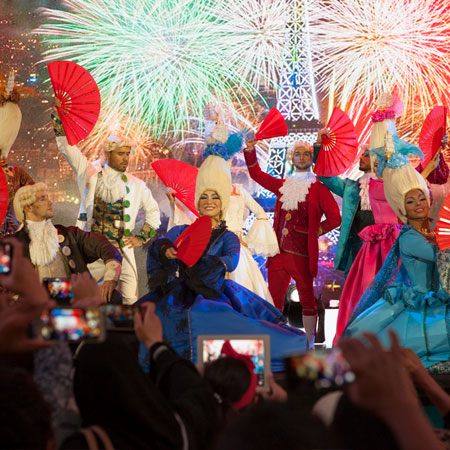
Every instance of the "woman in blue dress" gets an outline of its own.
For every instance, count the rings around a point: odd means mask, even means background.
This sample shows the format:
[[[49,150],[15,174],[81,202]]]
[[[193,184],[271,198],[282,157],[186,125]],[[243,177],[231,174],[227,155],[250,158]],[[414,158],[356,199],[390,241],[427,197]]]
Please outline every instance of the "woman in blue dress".
[[[239,238],[233,233],[227,230],[226,223],[222,220],[227,210],[232,187],[231,182],[230,166],[224,158],[215,154],[210,154],[199,169],[196,184],[195,202],[200,215],[208,215],[212,219],[213,231],[207,248],[197,263],[189,268],[177,258],[177,253],[173,243],[180,234],[186,229],[187,225],[173,227],[164,237],[155,241],[148,251],[147,270],[149,277],[149,293],[141,301],[153,301],[157,303],[156,312],[163,323],[165,339],[179,354],[196,362],[197,358],[196,337],[205,334],[270,334],[272,372],[284,371],[283,358],[284,354],[307,350],[307,338],[303,332],[286,324],[286,320],[276,308],[249,290],[227,278],[227,274],[236,268],[239,260],[240,244]]]
[[[422,176],[412,168],[406,155],[412,148],[406,149],[400,140],[394,136],[396,151],[381,168],[385,185],[385,195],[391,207],[405,224],[402,229],[382,268],[360,300],[346,328],[344,335],[359,335],[365,331],[375,333],[387,346],[389,342],[387,330],[394,329],[399,336],[401,344],[412,349],[421,359],[426,368],[449,359],[450,351],[449,337],[450,337],[449,297],[441,286],[436,260],[437,247],[434,232],[430,230],[429,221],[430,201],[428,188]],[[448,271],[449,267],[442,267],[443,271]]]

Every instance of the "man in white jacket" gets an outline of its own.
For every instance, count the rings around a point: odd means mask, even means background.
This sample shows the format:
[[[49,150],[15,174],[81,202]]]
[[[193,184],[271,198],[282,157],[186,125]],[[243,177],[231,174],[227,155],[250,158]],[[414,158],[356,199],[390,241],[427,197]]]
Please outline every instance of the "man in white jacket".
[[[133,249],[142,245],[155,235],[155,230],[160,226],[160,214],[158,206],[146,184],[141,180],[126,172],[131,151],[131,145],[119,138],[114,136],[107,138],[104,144],[104,148],[106,163],[103,167],[99,164],[90,163],[77,147],[69,145],[60,121],[56,115],[52,115],[58,148],[71,166],[77,177],[77,182],[81,198],[79,216],[76,225],[81,229],[94,232],[104,236],[114,245],[119,248],[123,256],[122,269],[119,286],[125,304],[132,304],[137,301],[138,292],[137,273],[135,257]],[[95,279],[99,279],[103,276],[104,266],[102,261],[98,261],[88,267]],[[141,208],[145,213],[145,222],[142,228],[135,236],[131,235],[135,225],[137,214]]]

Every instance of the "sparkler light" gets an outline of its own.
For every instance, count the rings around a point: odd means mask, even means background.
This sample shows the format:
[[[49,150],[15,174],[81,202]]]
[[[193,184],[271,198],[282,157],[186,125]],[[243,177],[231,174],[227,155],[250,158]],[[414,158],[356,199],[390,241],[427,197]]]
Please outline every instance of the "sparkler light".
[[[406,106],[402,122],[398,128],[400,133],[410,133],[420,127],[424,118],[434,105],[445,103],[449,92],[450,54],[450,9],[446,0],[344,0],[338,1],[316,0],[311,9],[311,37],[315,60],[314,65],[320,81],[318,87],[323,92],[329,92],[330,82],[334,79],[336,94],[336,104],[351,114],[365,104],[372,105],[379,94],[396,88]]]
[[[226,102],[249,100],[257,93],[246,81],[239,76],[225,56],[223,36],[206,0],[132,0],[66,0],[65,4],[70,7],[71,11],[43,10],[50,20],[37,31],[47,36],[46,42],[57,46],[46,51],[46,60],[65,59],[74,60],[91,72],[101,91],[105,121],[128,117],[130,122],[141,129],[147,128],[157,138],[171,129],[180,130],[186,129],[189,114],[201,115],[205,104],[219,100]]]
[[[182,0],[65,0],[64,4],[69,7],[69,11],[42,9],[49,20],[37,30],[51,47],[46,51],[45,61],[63,59],[75,61],[87,69],[93,76],[101,90],[104,121],[127,118],[129,124],[158,138],[170,131],[181,134],[190,127],[189,116],[200,117],[206,104],[221,102],[228,104],[251,105],[256,98],[260,98],[257,88],[262,84],[272,85],[283,44],[283,1],[255,0],[236,1]]]

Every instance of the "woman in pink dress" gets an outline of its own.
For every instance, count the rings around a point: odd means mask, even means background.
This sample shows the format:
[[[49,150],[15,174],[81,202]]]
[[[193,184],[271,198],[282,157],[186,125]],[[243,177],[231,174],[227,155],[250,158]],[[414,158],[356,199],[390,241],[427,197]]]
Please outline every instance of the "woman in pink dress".
[[[382,180],[372,178],[369,182],[369,199],[374,218],[375,224],[366,227],[359,233],[359,237],[365,242],[357,255],[348,275],[343,289],[339,305],[336,334],[333,343],[335,346],[339,339],[347,323],[362,295],[382,266],[386,257],[389,252],[401,229],[398,218],[387,202],[384,193],[384,186]]]

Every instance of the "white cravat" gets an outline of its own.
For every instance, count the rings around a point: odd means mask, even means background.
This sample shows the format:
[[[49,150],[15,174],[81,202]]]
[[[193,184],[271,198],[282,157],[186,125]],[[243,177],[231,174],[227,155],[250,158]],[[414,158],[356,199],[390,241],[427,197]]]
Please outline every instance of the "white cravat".
[[[359,193],[361,205],[361,210],[368,211],[372,210],[369,197],[369,186],[370,180],[376,178],[376,175],[373,173],[364,173],[358,180],[360,187],[360,191]]]
[[[287,210],[297,210],[299,202],[304,202],[311,186],[317,179],[310,169],[306,172],[296,172],[293,176],[288,176],[283,185],[279,190],[282,195],[280,199],[282,203],[282,209]]]
[[[114,203],[119,200],[124,198],[126,191],[126,187],[125,183],[122,178],[125,172],[121,172],[111,168],[109,166],[105,166],[98,176],[99,176],[98,181],[96,187],[96,193],[101,199],[107,203]]]
[[[52,223],[50,219],[44,221],[38,222],[27,220],[27,226],[31,242],[29,248],[30,258],[34,266],[44,266],[49,264],[54,261],[59,248],[58,234],[57,230]]]

